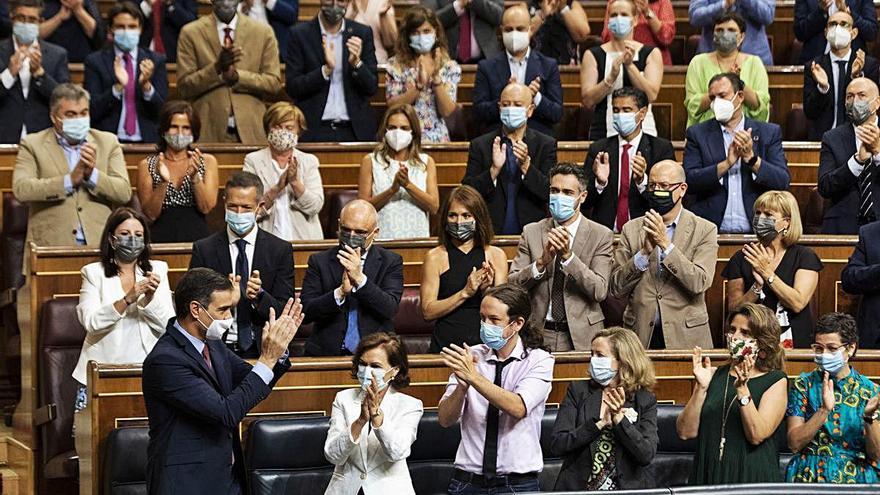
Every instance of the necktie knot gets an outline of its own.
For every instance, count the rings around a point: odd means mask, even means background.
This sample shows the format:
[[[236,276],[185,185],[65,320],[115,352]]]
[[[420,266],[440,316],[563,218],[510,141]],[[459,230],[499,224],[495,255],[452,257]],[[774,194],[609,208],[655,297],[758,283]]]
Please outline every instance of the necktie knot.
[[[625,153],[629,151],[632,147],[632,145],[628,143],[627,143],[623,145],[623,150]]]
[[[234,241],[239,251],[243,253],[246,249],[247,244],[248,244],[246,240],[241,238]]]

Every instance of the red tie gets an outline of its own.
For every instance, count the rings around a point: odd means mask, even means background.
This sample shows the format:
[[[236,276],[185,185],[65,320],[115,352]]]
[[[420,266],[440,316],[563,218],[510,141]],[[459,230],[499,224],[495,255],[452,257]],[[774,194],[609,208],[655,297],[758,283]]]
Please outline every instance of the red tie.
[[[227,27],[223,29],[225,34],[224,37],[224,46],[230,45],[234,42],[233,41],[232,35],[233,29],[229,27]]]
[[[161,34],[162,20],[162,11],[166,2],[160,1],[154,1],[152,7],[152,15],[153,39],[154,51],[161,54],[165,54],[165,50]]]
[[[128,82],[124,89],[124,96],[126,107],[126,112],[124,122],[124,131],[129,136],[133,136],[137,130],[137,116],[136,99],[135,74],[131,54],[127,52],[123,55],[124,63],[124,67],[128,75]]]
[[[633,146],[630,144],[624,144],[620,159],[621,159],[621,165],[619,183],[619,188],[617,205],[616,226],[616,232],[622,231],[623,225],[629,220],[629,206],[628,202],[630,185],[630,160],[628,151]]]
[[[206,342],[202,352],[203,357],[209,370],[213,373],[213,367],[211,362],[210,353],[207,343]]]
[[[459,34],[458,57],[460,62],[464,63],[471,60],[471,22],[469,9],[466,9],[464,13],[459,17],[460,25]]]

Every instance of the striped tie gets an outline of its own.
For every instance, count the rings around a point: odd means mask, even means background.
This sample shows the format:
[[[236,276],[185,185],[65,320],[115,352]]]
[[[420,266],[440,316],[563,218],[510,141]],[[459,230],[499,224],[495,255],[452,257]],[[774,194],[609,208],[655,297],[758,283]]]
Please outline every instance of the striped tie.
[[[872,187],[873,183],[875,168],[876,167],[872,160],[864,169],[859,176],[859,193],[860,200],[859,215],[859,219],[862,224],[871,222],[875,220],[875,215],[873,209]]]

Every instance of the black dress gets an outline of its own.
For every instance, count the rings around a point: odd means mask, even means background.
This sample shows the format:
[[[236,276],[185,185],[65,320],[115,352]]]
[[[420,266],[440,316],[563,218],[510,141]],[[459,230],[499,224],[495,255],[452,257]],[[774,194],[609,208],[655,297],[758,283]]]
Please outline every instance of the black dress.
[[[782,305],[774,291],[768,287],[765,280],[763,291],[764,297],[761,303],[776,313],[783,333],[790,328],[793,335],[793,343],[795,348],[807,348],[812,342],[812,332],[814,323],[810,303],[801,312],[795,313]],[[799,269],[809,270],[818,272],[823,269],[823,264],[813,250],[808,247],[795,244],[787,248],[775,272],[778,279],[793,287],[796,273]],[[752,267],[746,260],[741,250],[732,256],[722,274],[726,280],[743,279],[744,290],[748,292],[755,281],[752,272]]]
[[[607,96],[595,105],[593,113],[593,121],[590,130],[589,139],[596,140],[607,137],[606,115],[608,104]],[[598,77],[596,84],[600,84],[605,76],[605,66],[607,58],[607,54],[601,45],[590,48],[590,52],[596,60]],[[644,44],[638,53],[638,60],[633,60],[632,64],[641,72],[644,72],[651,52],[658,48]],[[633,85],[624,67],[621,67],[624,88]]]
[[[476,345],[481,343],[479,332],[480,322],[479,308],[482,300],[482,292],[478,291],[475,295],[466,300],[456,309],[436,321],[429,352],[438,354],[442,348],[454,343],[460,346],[464,343],[471,345]],[[446,248],[449,262],[449,269],[440,275],[438,294],[438,300],[449,298],[466,286],[468,277],[474,268],[480,269],[485,259],[485,252],[483,248],[475,247],[468,253],[464,253],[452,244],[447,244]]]
[[[205,216],[197,208],[195,202],[195,193],[191,178],[187,175],[181,183],[178,189],[169,184],[166,190],[166,195],[163,201],[161,214],[150,227],[151,241],[157,243],[194,242],[210,235]],[[148,167],[154,190],[163,181],[157,170],[158,160],[158,155],[154,155],[148,158]],[[203,175],[205,171],[204,157],[199,165],[198,173]]]

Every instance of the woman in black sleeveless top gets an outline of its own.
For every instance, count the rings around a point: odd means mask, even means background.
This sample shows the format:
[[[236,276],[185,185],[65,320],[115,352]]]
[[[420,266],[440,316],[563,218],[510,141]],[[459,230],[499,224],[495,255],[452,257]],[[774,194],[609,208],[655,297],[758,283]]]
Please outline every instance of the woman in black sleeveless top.
[[[593,108],[593,121],[591,125],[589,139],[596,140],[616,134],[610,125],[611,117],[610,101],[613,90],[627,86],[637,87],[646,93],[650,102],[656,101],[662,82],[664,69],[662,55],[656,47],[648,46],[633,40],[633,26],[637,18],[635,5],[629,0],[615,0],[610,4],[608,27],[613,39],[584,53],[580,75],[582,103],[586,108]],[[656,136],[657,132],[650,107],[643,123],[643,132]]]
[[[428,252],[424,261],[421,290],[421,306],[426,321],[436,320],[429,352],[435,353],[452,343],[474,345],[481,343],[479,334],[480,320],[479,309],[483,292],[486,288],[506,282],[508,269],[506,255],[500,248],[490,245],[494,235],[488,209],[481,195],[474,189],[468,186],[460,186],[452,191],[440,212],[439,245]]]

